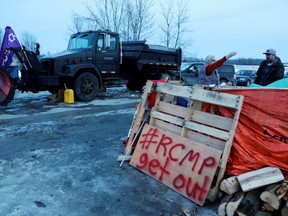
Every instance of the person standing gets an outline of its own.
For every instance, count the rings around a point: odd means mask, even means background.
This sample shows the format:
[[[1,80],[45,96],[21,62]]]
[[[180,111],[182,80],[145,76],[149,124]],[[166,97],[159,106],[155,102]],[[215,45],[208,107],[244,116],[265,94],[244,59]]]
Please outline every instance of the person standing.
[[[269,84],[281,79],[284,78],[284,66],[280,58],[276,56],[276,50],[274,49],[268,49],[267,51],[262,54],[266,54],[266,60],[262,61],[257,71],[256,76],[254,83],[259,85],[266,86]]]
[[[40,49],[39,51],[40,47],[40,44],[39,43],[35,43],[34,46],[34,51],[36,54],[38,58],[40,55]]]
[[[198,76],[197,84],[201,84],[206,85],[214,84],[218,85],[220,84],[219,75],[216,69],[223,65],[226,61],[237,54],[238,53],[234,51],[232,52],[220,59],[216,61],[215,56],[211,55],[208,55],[205,59],[205,64],[200,69]]]

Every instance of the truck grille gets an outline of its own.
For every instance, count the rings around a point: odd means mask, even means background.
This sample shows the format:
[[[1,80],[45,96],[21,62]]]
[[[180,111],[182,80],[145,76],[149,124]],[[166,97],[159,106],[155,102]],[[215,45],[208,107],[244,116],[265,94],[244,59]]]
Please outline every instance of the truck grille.
[[[52,59],[41,59],[41,63],[43,70],[48,72],[50,74],[54,74],[54,61],[56,60]]]

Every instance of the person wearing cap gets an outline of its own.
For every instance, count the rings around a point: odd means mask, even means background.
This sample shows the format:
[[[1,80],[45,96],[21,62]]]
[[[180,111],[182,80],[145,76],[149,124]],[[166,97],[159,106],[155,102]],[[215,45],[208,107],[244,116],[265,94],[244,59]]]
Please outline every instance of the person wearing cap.
[[[284,78],[284,66],[279,57],[277,57],[275,49],[268,49],[268,50],[262,54],[266,54],[266,60],[262,61],[257,71],[256,76],[254,83],[259,85],[266,86],[269,84],[281,79]]]
[[[205,58],[205,62],[203,66],[202,68],[201,66],[199,73],[198,72],[198,77],[197,84],[209,85],[212,84],[218,85],[220,84],[219,75],[216,69],[223,65],[226,61],[237,54],[238,53],[234,51],[232,52],[220,59],[216,61],[215,56],[211,55],[209,55]]]

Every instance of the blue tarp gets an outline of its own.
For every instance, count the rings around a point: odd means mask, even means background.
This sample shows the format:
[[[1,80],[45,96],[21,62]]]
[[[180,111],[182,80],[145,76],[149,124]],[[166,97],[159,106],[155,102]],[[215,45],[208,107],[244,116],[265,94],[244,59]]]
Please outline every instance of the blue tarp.
[[[255,88],[288,88],[288,78],[283,78],[283,79],[276,81],[266,86],[263,86],[255,84],[252,84],[248,87]]]

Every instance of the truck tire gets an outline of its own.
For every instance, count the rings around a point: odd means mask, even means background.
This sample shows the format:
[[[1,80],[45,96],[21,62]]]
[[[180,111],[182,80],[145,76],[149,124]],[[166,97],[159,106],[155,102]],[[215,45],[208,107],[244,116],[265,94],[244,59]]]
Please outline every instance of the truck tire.
[[[89,72],[85,72],[85,73],[80,74],[76,79],[74,83],[74,94],[76,99],[80,101],[90,101],[94,99],[95,99],[99,92],[99,82],[95,75]]]
[[[228,81],[228,80],[224,78],[221,78],[220,81],[220,85],[222,83],[226,83],[227,85]]]

